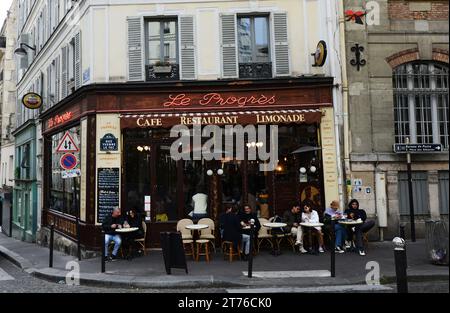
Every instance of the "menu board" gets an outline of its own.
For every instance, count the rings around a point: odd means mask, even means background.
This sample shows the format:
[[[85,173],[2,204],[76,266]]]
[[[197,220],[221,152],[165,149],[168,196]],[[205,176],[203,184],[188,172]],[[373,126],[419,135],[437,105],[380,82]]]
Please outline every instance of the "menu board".
[[[98,186],[97,192],[98,198],[97,221],[98,223],[102,223],[107,216],[111,215],[113,209],[119,206],[119,168],[98,168],[98,181],[97,179]]]

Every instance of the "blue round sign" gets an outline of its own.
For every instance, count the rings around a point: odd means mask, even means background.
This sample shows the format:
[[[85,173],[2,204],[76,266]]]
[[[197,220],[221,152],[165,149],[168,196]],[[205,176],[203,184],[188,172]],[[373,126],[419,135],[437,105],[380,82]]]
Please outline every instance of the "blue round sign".
[[[68,153],[63,155],[60,160],[60,164],[63,169],[68,170],[74,169],[77,165],[78,161],[76,156],[72,154]]]

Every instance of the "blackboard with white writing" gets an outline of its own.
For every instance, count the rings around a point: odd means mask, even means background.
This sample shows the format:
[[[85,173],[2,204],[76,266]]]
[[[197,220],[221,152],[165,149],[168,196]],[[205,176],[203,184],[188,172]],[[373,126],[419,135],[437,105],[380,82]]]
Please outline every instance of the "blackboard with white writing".
[[[98,178],[97,182],[98,186],[98,200],[97,219],[98,223],[103,223],[104,219],[109,215],[111,215],[113,209],[119,206],[119,168],[98,168]]]

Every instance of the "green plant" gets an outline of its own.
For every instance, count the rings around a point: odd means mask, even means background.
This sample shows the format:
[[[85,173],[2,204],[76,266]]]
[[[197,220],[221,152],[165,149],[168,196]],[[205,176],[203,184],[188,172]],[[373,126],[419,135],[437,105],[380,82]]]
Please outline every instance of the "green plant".
[[[19,179],[20,177],[20,167],[16,167],[14,173],[15,179]]]

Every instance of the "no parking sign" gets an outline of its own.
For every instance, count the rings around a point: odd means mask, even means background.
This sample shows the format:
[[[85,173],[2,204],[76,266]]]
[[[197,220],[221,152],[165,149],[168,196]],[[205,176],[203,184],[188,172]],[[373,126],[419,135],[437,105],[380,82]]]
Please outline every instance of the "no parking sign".
[[[76,156],[72,154],[68,153],[62,156],[60,160],[60,165],[63,169],[67,170],[71,170],[75,168],[77,165],[78,161]]]

